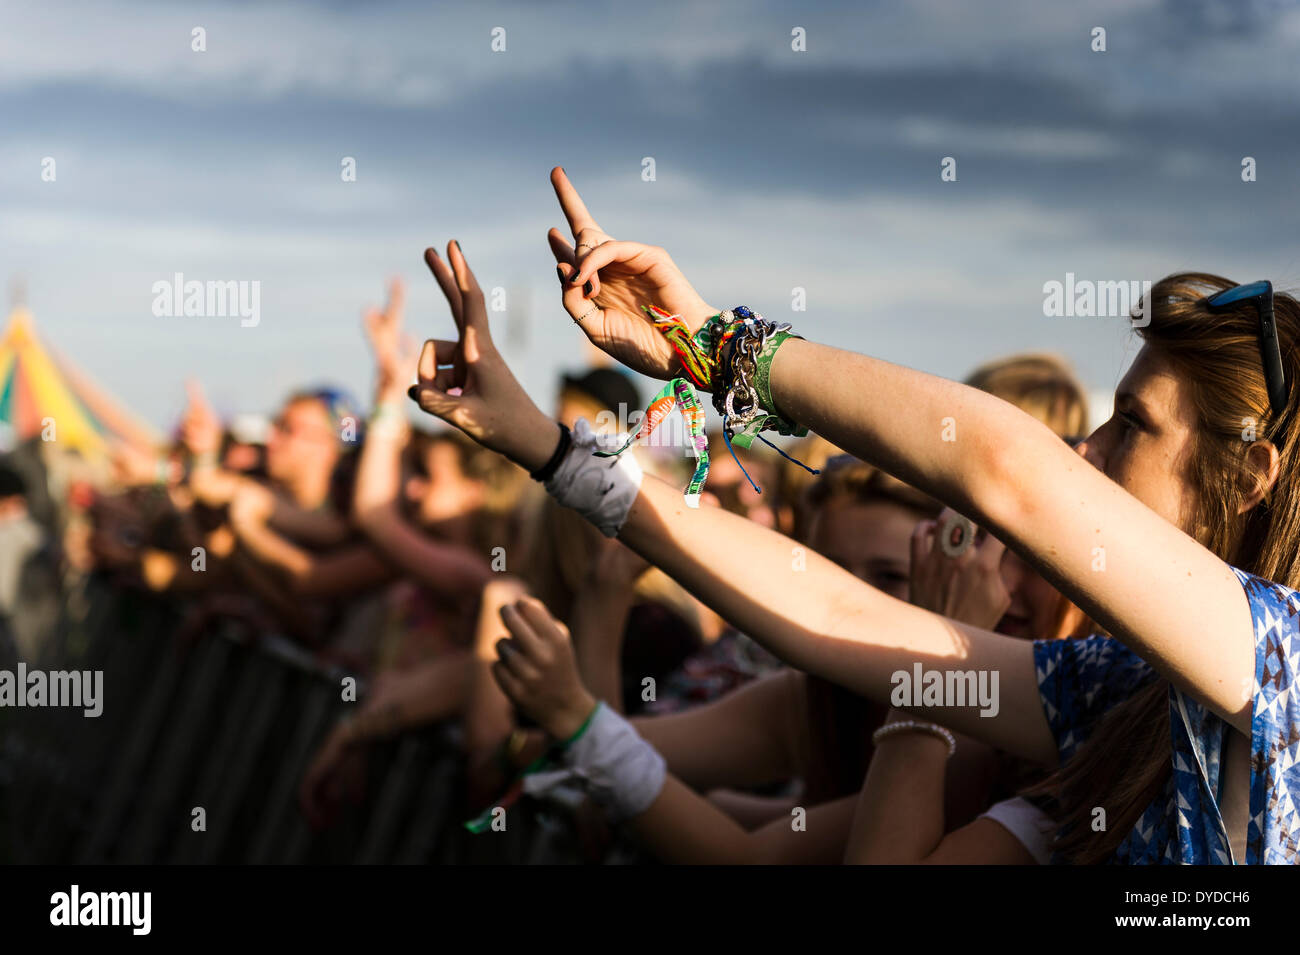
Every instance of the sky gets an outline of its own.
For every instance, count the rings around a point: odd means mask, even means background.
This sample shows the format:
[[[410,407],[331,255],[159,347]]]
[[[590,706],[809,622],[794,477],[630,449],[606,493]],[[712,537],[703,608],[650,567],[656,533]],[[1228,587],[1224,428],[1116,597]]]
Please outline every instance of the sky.
[[[539,404],[551,403],[556,373],[582,367],[590,357],[560,301],[545,230],[564,225],[546,177],[563,164],[607,233],[665,247],[708,302],[749,306],[811,338],[956,378],[1005,353],[1048,350],[1068,356],[1097,398],[1096,419],[1138,345],[1124,318],[1045,316],[1044,283],[1066,280],[1143,281],[1188,268],[1290,288],[1300,285],[1300,69],[1300,6],[1279,0],[799,2],[510,3],[82,2],[0,3],[0,279],[21,282],[43,337],[144,418],[169,430],[182,409],[185,377],[198,377],[222,412],[267,412],[300,385],[338,382],[366,400],[372,380],[359,317],[395,274],[409,283],[408,326],[417,337],[452,337],[451,320],[420,253],[456,237],[485,290],[504,289],[504,310],[490,315],[505,354]],[[260,283],[260,320],[154,314],[154,285],[179,273],[188,280]],[[1243,158],[1255,159],[1255,181],[1242,181]],[[956,180],[941,178],[944,157],[955,159]],[[355,182],[341,175],[344,157],[355,159]],[[793,311],[794,289],[804,289],[807,310]],[[206,50],[193,50],[195,28],[203,28]]]

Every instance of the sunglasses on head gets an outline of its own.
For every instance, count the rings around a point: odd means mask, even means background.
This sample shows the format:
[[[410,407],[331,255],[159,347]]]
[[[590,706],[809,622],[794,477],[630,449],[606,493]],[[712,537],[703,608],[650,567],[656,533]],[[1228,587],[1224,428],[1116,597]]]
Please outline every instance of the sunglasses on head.
[[[1243,303],[1249,303],[1255,306],[1259,320],[1259,345],[1271,410],[1279,418],[1285,410],[1288,394],[1288,390],[1281,358],[1273,307],[1273,289],[1270,281],[1257,281],[1228,289],[1207,298],[1204,303],[1211,312],[1222,311]]]

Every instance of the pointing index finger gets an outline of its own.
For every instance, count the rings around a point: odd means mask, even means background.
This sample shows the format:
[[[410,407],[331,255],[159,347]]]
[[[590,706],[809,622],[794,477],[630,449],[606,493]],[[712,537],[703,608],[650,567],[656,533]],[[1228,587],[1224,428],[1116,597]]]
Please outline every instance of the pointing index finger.
[[[557,166],[552,170],[551,180],[562,209],[576,241],[584,229],[602,231],[589,212],[577,191],[571,183],[562,167]]]

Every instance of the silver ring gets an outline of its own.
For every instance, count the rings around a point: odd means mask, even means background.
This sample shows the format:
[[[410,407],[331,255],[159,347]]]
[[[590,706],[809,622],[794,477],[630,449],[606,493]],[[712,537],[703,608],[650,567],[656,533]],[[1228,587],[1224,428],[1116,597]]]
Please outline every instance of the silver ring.
[[[593,305],[593,307],[581,316],[573,319],[575,324],[579,324],[595,312],[603,310],[597,305]]]
[[[974,523],[960,514],[952,513],[941,524],[938,535],[941,549],[950,558],[956,559],[966,552],[974,543],[977,528]]]

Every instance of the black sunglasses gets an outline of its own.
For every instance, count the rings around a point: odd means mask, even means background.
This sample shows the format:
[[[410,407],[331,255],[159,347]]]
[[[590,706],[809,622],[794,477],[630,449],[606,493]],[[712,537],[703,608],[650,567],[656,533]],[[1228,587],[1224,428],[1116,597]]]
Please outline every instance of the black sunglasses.
[[[1275,416],[1281,417],[1285,409],[1288,395],[1288,390],[1282,363],[1274,316],[1272,284],[1268,281],[1258,281],[1225,290],[1206,299],[1205,303],[1210,312],[1220,311],[1244,302],[1254,302],[1259,319],[1259,345],[1270,405]]]

